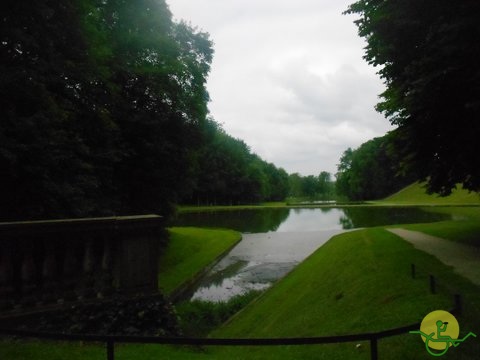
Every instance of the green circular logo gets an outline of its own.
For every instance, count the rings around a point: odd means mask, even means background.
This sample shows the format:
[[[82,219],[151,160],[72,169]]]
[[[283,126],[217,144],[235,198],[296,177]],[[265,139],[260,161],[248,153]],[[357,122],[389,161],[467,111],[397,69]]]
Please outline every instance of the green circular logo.
[[[460,328],[457,319],[449,312],[442,310],[437,310],[427,314],[421,323],[419,331],[409,331],[413,334],[420,334],[426,349],[431,356],[442,356],[448,351],[450,347],[457,347],[470,336],[476,337],[475,333],[469,332],[464,338],[459,339]]]
[[[448,339],[457,340],[460,332],[458,322],[452,314],[443,310],[437,310],[426,315],[421,324],[420,329],[422,332],[429,335],[431,339],[428,344],[428,347],[435,350],[445,350],[447,346],[452,346],[452,343],[444,340]],[[426,342],[426,338],[422,336],[423,341]]]

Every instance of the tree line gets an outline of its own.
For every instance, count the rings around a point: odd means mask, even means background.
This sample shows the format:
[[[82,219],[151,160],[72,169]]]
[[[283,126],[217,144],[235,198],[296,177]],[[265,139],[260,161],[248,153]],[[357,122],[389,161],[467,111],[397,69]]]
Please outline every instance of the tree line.
[[[182,199],[183,203],[202,205],[233,205],[253,203],[264,201],[279,201],[285,199],[288,193],[288,175],[285,170],[265,161],[251,151],[247,144],[242,140],[233,137],[226,133],[220,125],[212,119],[208,119],[203,129],[203,142],[196,152],[190,176],[190,185],[187,189]]]
[[[183,22],[175,22],[165,0],[140,0],[132,2],[116,0],[88,0],[42,1],[33,5],[29,2],[7,0],[1,3],[2,19],[0,26],[0,103],[2,110],[0,125],[0,221],[154,213],[170,216],[178,202],[206,204],[233,204],[284,199],[288,192],[288,173],[255,155],[244,142],[228,135],[219,124],[208,116],[209,95],[205,86],[213,54],[213,45],[207,34]]]
[[[254,154],[243,141],[229,136],[208,114],[209,96],[205,86],[213,55],[213,46],[207,34],[183,22],[175,22],[165,0],[140,0],[133,2],[117,0],[77,0],[29,2],[6,0],[1,2],[0,43],[0,104],[2,111],[0,122],[0,220],[8,220],[157,213],[169,216],[178,202],[232,204],[283,199],[286,195],[313,198],[326,196],[334,183],[318,176],[290,175]],[[347,13],[357,14],[359,32],[367,41],[365,58],[371,64],[382,67],[379,73],[387,87],[377,108],[399,127],[383,138],[374,139],[355,150],[348,149],[341,158],[337,175],[337,190],[353,199],[381,197],[413,177],[428,180],[428,190],[447,195],[458,182],[472,191],[480,191],[479,143],[480,51],[478,18],[480,14],[480,2],[472,0],[453,2],[442,0],[415,1],[361,0],[351,5]]]
[[[402,173],[417,173],[420,180],[427,180],[427,191],[447,195],[460,183],[467,190],[480,191],[480,170],[478,158],[480,151],[480,72],[480,22],[480,2],[475,0],[450,1],[446,0],[373,0],[360,0],[353,3],[345,13],[358,15],[356,22],[360,36],[366,39],[365,58],[369,64],[380,67],[379,73],[387,89],[381,94],[382,100],[376,107],[398,128],[392,132],[392,144],[399,157],[397,164]]]
[[[313,175],[303,176],[297,173],[289,174],[289,190],[288,195],[293,198],[298,200],[311,201],[317,200],[322,201],[334,200],[336,197],[335,182],[329,172],[323,171],[317,176]]]
[[[393,146],[394,134],[389,133],[384,136],[375,138],[364,143],[356,149],[348,148],[343,154],[337,167],[336,180],[336,192],[341,195],[355,201],[381,199],[395,192],[412,183],[418,179],[417,173],[401,173],[399,166],[400,161],[398,155]]]
[[[1,5],[0,82],[2,117],[0,124],[0,198],[0,216],[1,220],[148,213],[169,214],[186,182],[191,154],[202,140],[200,130],[206,119],[208,94],[204,86],[213,54],[208,34],[202,33],[182,22],[174,22],[166,3],[161,0],[141,0],[133,2],[114,0],[76,0],[31,2],[5,0]]]

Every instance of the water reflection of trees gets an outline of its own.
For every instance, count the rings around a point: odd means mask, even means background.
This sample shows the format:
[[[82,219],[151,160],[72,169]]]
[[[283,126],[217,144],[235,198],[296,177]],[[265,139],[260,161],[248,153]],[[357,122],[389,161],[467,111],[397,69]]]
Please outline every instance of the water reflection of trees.
[[[425,211],[419,208],[407,207],[348,207],[342,209],[345,215],[340,217],[339,222],[343,229],[349,229],[363,227],[370,227],[386,225],[414,223],[432,222],[446,220],[451,219],[451,215],[436,213]]]
[[[305,208],[295,209],[291,210],[287,208],[277,209],[267,209],[218,211],[191,213],[181,214],[172,225],[179,226],[190,226],[224,228],[232,229],[246,233],[259,233],[263,232],[276,231],[282,223],[286,221],[291,211],[300,217]],[[419,208],[409,207],[375,207],[360,206],[356,207],[346,207],[341,209],[343,213],[336,221],[341,225],[343,229],[350,229],[362,227],[369,227],[386,225],[440,221],[450,219],[451,215],[429,212]],[[330,208],[314,209],[325,214],[338,209]]]
[[[239,260],[231,264],[230,264],[220,271],[214,272],[209,273],[202,281],[202,285],[213,286],[221,286],[225,279],[233,277],[239,273],[241,269],[245,268],[248,264],[248,261],[243,260]]]
[[[339,219],[339,223],[342,227],[342,229],[350,229],[354,228],[354,224],[352,220],[347,216],[341,216]]]
[[[286,208],[278,209],[270,209],[249,210],[210,211],[206,212],[180,214],[173,224],[176,226],[189,226],[225,228],[231,229],[246,233],[259,233],[263,232],[276,231],[280,225],[288,218],[290,210]]]

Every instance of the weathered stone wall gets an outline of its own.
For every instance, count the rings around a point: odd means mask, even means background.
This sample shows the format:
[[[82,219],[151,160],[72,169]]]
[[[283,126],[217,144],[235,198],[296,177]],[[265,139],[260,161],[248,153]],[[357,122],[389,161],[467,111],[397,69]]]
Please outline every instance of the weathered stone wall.
[[[153,293],[159,290],[157,285],[159,249],[164,226],[162,218],[156,215],[24,222],[0,223],[0,312],[9,312],[42,307],[65,302],[108,297],[115,293],[128,294]]]

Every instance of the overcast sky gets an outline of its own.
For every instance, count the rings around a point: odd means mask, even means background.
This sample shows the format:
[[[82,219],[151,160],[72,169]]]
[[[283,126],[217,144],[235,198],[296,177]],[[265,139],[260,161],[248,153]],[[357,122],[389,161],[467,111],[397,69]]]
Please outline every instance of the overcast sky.
[[[297,172],[303,175],[317,175],[322,171],[335,173],[341,154],[349,147],[355,148],[371,138],[385,134],[392,127],[382,115],[375,112],[374,107],[384,86],[376,73],[377,69],[370,66],[362,59],[365,43],[358,35],[353,16],[341,14],[354,0],[167,0],[174,17],[178,20],[183,19],[209,33],[214,45],[215,54],[207,86],[211,99],[209,106],[211,114],[229,134],[246,142],[257,155],[290,173]]]

